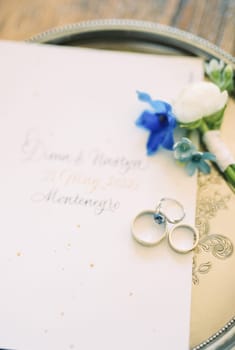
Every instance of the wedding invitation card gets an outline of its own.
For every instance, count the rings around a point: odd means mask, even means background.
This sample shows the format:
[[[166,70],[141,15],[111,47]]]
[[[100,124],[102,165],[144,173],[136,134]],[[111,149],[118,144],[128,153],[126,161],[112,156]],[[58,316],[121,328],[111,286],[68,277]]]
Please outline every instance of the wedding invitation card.
[[[136,98],[136,90],[149,92],[154,99],[161,99],[172,102],[184,86],[203,77],[203,67],[200,59],[189,57],[170,57],[131,53],[112,52],[89,49],[58,47],[22,43],[0,42],[0,148],[1,170],[0,178],[1,238],[0,271],[1,280],[0,315],[0,348],[21,350],[58,349],[106,350],[135,349],[185,350],[189,348],[189,334],[192,268],[192,254],[181,255],[171,250],[165,240],[155,247],[143,247],[133,240],[130,229],[131,223],[136,214],[145,209],[154,209],[158,201],[164,197],[175,198],[185,206],[187,223],[194,224],[196,197],[196,176],[188,177],[184,170],[175,164],[171,152],[162,149],[155,155],[147,157],[145,148],[148,135],[146,131],[135,126],[135,121],[146,106]]]

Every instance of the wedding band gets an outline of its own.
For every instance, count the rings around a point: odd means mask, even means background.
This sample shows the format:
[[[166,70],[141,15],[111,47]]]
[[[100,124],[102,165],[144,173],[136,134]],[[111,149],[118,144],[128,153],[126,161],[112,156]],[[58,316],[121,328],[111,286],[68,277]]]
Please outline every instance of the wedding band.
[[[195,249],[198,244],[199,240],[199,234],[196,228],[190,225],[182,223],[183,224],[177,224],[172,227],[168,234],[168,242],[171,248],[178,253],[185,254],[190,252],[194,249]],[[192,233],[193,235],[194,241],[191,247],[190,248],[182,249],[177,247],[173,241],[173,234],[176,229],[180,228],[180,227],[189,229]]]
[[[136,241],[142,245],[147,246],[154,246],[158,244],[166,237],[167,231],[167,223],[165,220],[160,223],[157,223],[154,219],[156,212],[153,210],[145,210],[136,215],[132,222],[131,227],[131,232],[133,237]],[[139,219],[143,219],[148,216],[152,216],[152,222],[154,226],[154,230],[153,228],[154,233],[148,232],[149,233],[144,232],[144,230],[139,232],[138,227],[138,223]],[[160,227],[162,231],[164,232],[159,234],[158,232],[157,232]]]
[[[155,213],[156,215],[160,213],[161,214],[164,216],[169,223],[176,224],[183,220],[184,216],[185,218],[185,213],[183,205],[178,201],[174,199],[170,198],[162,198],[159,202],[156,208]],[[169,215],[166,211],[162,209],[162,204],[163,206],[164,202],[168,202],[166,201],[176,204],[181,211],[181,215],[177,216],[179,217],[173,218],[169,217]]]

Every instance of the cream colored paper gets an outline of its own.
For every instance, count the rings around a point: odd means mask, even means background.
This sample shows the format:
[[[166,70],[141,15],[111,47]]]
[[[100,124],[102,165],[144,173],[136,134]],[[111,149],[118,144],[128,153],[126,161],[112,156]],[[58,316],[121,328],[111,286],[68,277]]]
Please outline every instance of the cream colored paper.
[[[186,209],[186,221],[193,224],[195,215],[196,177],[189,178],[181,167],[176,166],[171,153],[163,150],[153,157],[146,157],[145,146],[148,133],[133,124],[146,105],[136,99],[136,90],[148,91],[155,98],[172,101],[188,81],[202,79],[202,61],[193,58],[159,57],[146,55],[1,42],[0,47],[1,64],[0,69],[0,119],[1,195],[0,199],[1,217],[1,245],[0,264],[1,286],[0,311],[0,346],[20,350],[55,349],[59,350],[72,349],[94,350],[147,349],[188,349],[189,343],[192,255],[179,255],[171,250],[165,241],[153,248],[142,247],[133,241],[130,232],[131,220],[142,209],[153,209],[161,197],[172,197],[180,200]]]

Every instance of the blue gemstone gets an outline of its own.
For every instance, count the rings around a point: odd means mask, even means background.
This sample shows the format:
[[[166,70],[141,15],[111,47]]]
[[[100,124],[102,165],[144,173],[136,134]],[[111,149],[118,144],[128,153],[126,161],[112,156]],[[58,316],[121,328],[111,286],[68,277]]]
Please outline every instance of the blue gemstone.
[[[158,223],[159,224],[163,224],[165,222],[165,218],[162,214],[158,213],[156,214],[154,214],[154,221]]]

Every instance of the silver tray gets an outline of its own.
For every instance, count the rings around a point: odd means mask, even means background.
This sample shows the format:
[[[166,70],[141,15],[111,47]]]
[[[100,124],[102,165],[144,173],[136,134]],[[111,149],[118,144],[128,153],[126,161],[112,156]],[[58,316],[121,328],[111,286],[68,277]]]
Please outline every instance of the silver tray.
[[[202,57],[205,61],[213,57],[224,61],[232,65],[235,70],[235,58],[218,47],[207,41],[190,33],[171,27],[149,22],[130,20],[120,20],[112,19],[110,20],[99,20],[77,23],[55,28],[39,34],[28,40],[28,42],[62,45],[91,47],[93,48],[132,51],[152,54],[185,55],[197,56]],[[231,317],[222,327],[218,329],[212,334],[208,334],[207,338],[199,339],[200,341],[190,347],[194,350],[205,349],[209,350],[216,349],[226,350],[235,349],[235,317]],[[201,330],[194,329],[194,333]]]

